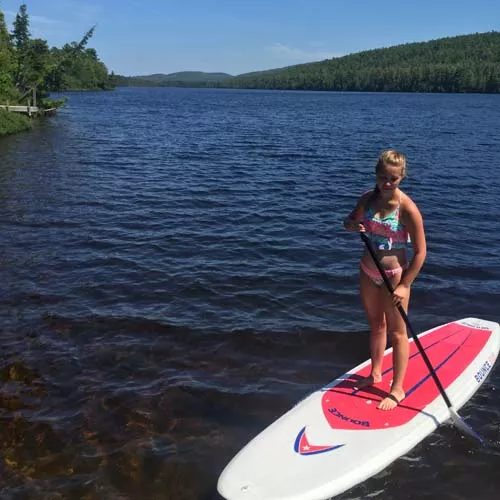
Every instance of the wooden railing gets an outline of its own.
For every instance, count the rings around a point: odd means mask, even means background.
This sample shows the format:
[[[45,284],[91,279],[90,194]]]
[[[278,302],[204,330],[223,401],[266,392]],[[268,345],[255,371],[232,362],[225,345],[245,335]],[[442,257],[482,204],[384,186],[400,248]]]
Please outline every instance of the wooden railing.
[[[21,113],[28,114],[28,116],[33,116],[31,115],[36,114],[40,111],[39,110],[38,106],[34,106],[26,105],[28,106],[16,105],[0,105],[0,109],[3,109],[10,112],[17,112]]]
[[[14,105],[0,104],[0,109],[2,109],[13,112],[17,112],[27,114],[31,116],[39,113],[40,109],[37,105],[36,92],[36,85],[24,93],[19,100],[21,102],[28,96],[28,105]],[[32,101],[29,97],[31,93]]]

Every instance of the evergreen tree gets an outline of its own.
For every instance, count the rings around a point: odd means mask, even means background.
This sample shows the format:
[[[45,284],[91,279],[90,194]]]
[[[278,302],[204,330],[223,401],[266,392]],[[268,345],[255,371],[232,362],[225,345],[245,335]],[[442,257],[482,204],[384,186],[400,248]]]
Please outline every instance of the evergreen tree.
[[[17,94],[15,90],[14,79],[13,75],[16,67],[15,62],[14,51],[8,31],[6,26],[3,12],[0,10],[0,103],[9,103],[17,97]]]
[[[28,44],[30,39],[29,22],[29,17],[27,13],[27,9],[26,4],[22,4],[20,7],[13,24],[13,30],[11,36],[12,41],[13,41],[16,53],[17,65],[15,77],[15,83],[18,89],[23,93],[26,89],[25,73],[26,69],[26,60]]]
[[[26,4],[22,4],[20,7],[13,24],[13,31],[11,36],[15,46],[18,51],[21,51],[27,44],[30,38],[29,25],[29,17],[28,17]]]

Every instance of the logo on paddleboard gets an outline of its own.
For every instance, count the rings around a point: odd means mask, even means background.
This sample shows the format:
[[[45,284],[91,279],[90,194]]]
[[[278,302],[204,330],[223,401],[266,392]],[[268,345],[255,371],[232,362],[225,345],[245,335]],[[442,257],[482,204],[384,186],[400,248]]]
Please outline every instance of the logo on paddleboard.
[[[306,427],[304,427],[298,434],[294,444],[294,448],[295,452],[303,456],[308,455],[314,455],[329,452],[335,450],[344,446],[344,444],[336,445],[314,445],[310,443],[306,435]]]
[[[488,360],[484,362],[484,363],[479,370],[474,376],[475,380],[479,383],[481,383],[483,379],[484,379],[491,369],[492,365]]]

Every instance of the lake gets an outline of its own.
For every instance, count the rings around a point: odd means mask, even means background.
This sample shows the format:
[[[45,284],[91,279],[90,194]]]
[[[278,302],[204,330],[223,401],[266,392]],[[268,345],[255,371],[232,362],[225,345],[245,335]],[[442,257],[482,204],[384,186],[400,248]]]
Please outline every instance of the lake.
[[[216,479],[228,461],[249,440],[303,397],[368,358],[368,330],[358,293],[358,264],[363,245],[357,235],[342,230],[342,220],[362,193],[374,185],[374,164],[382,149],[399,148],[408,156],[408,177],[401,187],[420,205],[428,240],[428,258],[412,289],[410,318],[417,332],[467,315],[500,321],[500,175],[499,95],[467,95],[301,92],[158,88],[122,88],[106,93],[69,93],[67,106],[29,132],[0,139],[0,228],[3,241],[0,266],[1,334],[0,439],[4,456],[0,464],[1,499],[131,499],[216,500]],[[499,366],[460,413],[490,444],[484,449],[463,438],[452,426],[445,425],[384,471],[337,498],[446,499],[494,498],[499,490],[500,444]]]

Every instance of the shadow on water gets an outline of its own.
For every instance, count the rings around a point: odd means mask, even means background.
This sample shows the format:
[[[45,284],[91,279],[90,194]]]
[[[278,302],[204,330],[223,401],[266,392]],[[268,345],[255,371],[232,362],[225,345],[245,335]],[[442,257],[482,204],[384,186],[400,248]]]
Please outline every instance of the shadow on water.
[[[366,349],[366,333],[355,334],[316,332],[262,334],[244,330],[230,333],[197,332],[143,320],[109,318],[73,319],[45,315],[42,328],[36,331],[32,329],[21,344],[5,342],[10,346],[0,359],[0,437],[4,459],[0,468],[5,498],[45,498],[49,490],[54,498],[117,499],[127,498],[216,499],[216,479],[224,466],[245,443],[309,392],[345,371],[343,367],[361,361]]]

